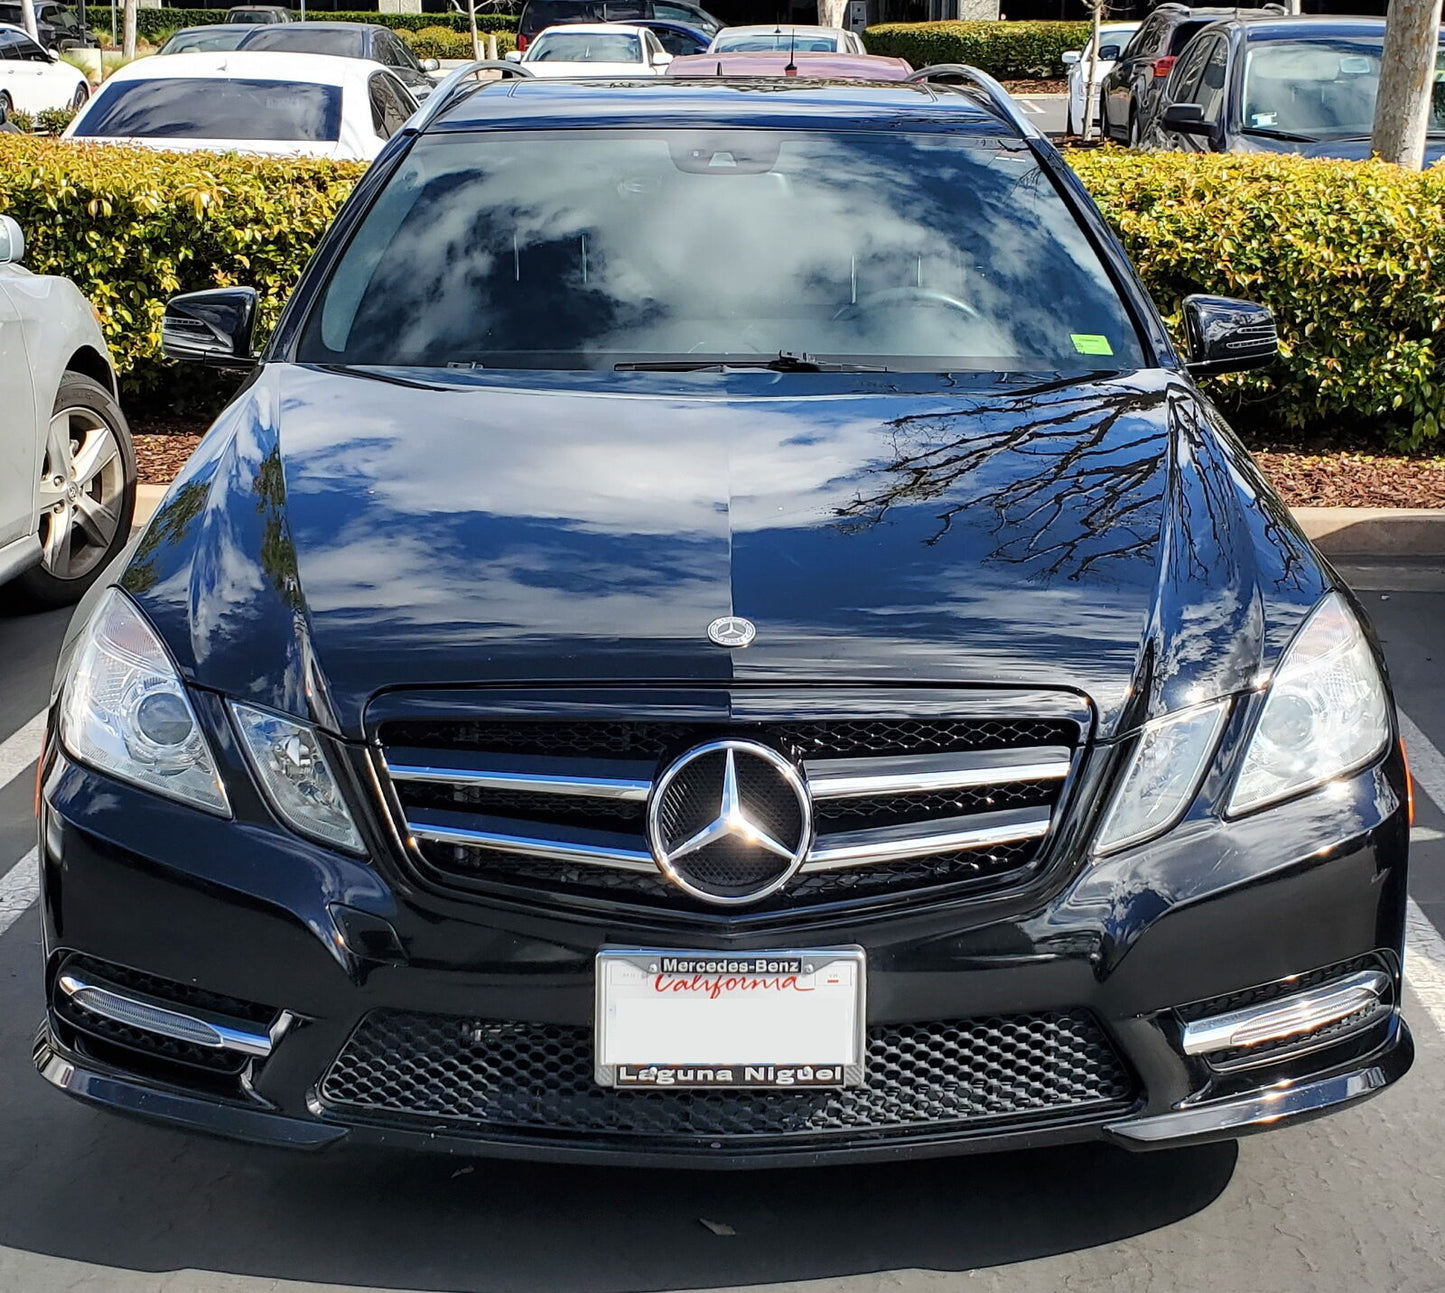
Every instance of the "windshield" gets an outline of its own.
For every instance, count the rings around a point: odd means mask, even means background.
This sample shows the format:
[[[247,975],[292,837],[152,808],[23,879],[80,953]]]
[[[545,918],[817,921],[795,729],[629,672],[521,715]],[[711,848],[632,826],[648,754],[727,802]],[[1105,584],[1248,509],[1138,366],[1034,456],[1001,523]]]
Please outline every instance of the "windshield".
[[[756,364],[790,356],[918,371],[1124,369],[1143,364],[1137,334],[1089,241],[1029,153],[1015,145],[940,134],[637,130],[436,135],[421,138],[365,217],[306,325],[300,348],[302,362],[378,365],[580,369],[659,361],[697,365],[717,356]]]
[[[1250,45],[1245,59],[1242,99],[1244,128],[1322,138],[1371,134],[1380,72],[1382,40],[1378,37],[1257,42]],[[1445,58],[1437,51],[1429,129],[1432,133],[1445,130]]]
[[[793,35],[772,33],[730,36],[724,29],[714,39],[711,52],[764,52],[783,51],[804,52],[837,52],[837,39],[831,35],[814,33]]]
[[[157,52],[162,55],[235,49],[241,44],[248,32],[222,28],[211,30],[203,28],[178,32],[167,40]]]
[[[294,24],[268,24],[246,35],[242,47],[248,51],[278,51],[357,58],[365,57],[365,32],[360,29],[348,31],[331,28],[318,28],[298,23]]]
[[[262,80],[209,78],[159,78],[145,81],[109,82],[102,88],[74,132],[77,137],[117,137],[306,142],[334,142],[340,137],[341,89],[335,86]]]
[[[596,33],[552,32],[541,35],[528,51],[525,62],[578,62],[629,63],[641,61],[638,38],[632,35],[613,33]]]

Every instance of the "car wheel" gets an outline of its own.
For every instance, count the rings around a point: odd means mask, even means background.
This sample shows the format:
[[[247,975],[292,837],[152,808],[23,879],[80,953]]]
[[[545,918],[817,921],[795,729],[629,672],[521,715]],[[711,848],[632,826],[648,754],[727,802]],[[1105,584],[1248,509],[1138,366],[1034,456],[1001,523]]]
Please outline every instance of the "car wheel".
[[[42,562],[17,578],[15,587],[21,599],[37,606],[57,607],[76,601],[127,543],[135,506],[136,464],[134,448],[127,422],[114,396],[98,381],[68,372],[61,381],[43,450],[38,492],[40,517],[37,534],[42,548]]]
[[[7,121],[13,112],[13,102],[8,92],[0,91],[0,123]]]
[[[70,105],[72,111],[78,112],[85,104],[88,100],[90,93],[88,84],[82,84],[77,86]]]
[[[1127,146],[1132,149],[1139,149],[1143,148],[1143,143],[1137,116],[1131,112],[1128,123]]]

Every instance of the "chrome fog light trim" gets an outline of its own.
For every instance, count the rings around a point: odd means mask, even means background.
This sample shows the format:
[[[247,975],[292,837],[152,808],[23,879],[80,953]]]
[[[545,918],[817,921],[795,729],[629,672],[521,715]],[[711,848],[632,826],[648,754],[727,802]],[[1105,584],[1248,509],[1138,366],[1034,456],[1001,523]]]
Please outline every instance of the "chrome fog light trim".
[[[1381,971],[1362,971],[1311,989],[1257,1005],[1190,1022],[1183,1031],[1182,1048],[1187,1055],[1206,1055],[1298,1037],[1302,1037],[1388,1001],[1391,990],[1391,979]]]
[[[150,1000],[87,982],[72,974],[59,975],[58,987],[79,1009],[120,1024],[176,1040],[213,1049],[230,1051],[257,1057],[269,1056],[272,1048],[272,1038],[264,1033],[254,1033],[234,1028],[214,1018],[202,1018],[167,1007]]]

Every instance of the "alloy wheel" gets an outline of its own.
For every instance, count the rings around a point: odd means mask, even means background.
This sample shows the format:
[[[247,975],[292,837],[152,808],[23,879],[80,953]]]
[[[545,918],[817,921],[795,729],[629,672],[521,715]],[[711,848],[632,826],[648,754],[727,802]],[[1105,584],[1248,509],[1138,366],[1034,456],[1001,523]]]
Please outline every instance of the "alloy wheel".
[[[78,579],[89,573],[111,548],[119,526],[125,482],[124,463],[115,432],[97,411],[79,406],[58,410],[49,423],[39,487],[41,517],[39,533],[43,568],[57,579]]]

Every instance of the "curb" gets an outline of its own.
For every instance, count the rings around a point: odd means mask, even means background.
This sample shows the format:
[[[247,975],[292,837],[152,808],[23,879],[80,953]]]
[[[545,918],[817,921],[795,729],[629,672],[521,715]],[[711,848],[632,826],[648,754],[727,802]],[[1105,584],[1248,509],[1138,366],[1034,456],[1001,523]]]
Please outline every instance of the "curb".
[[[1326,556],[1416,557],[1445,557],[1445,509],[1327,508],[1296,508],[1291,513],[1307,535]],[[164,485],[140,484],[137,488],[135,526],[145,525],[154,513],[167,489]]]

